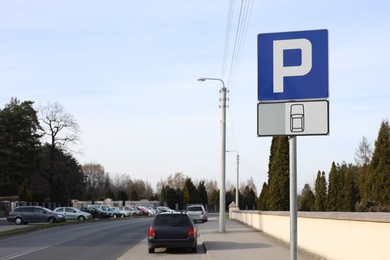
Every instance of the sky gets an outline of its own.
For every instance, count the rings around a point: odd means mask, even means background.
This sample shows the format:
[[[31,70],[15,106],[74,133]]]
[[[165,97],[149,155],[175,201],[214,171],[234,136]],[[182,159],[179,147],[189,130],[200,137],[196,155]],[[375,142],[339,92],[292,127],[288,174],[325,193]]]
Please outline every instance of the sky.
[[[281,0],[249,2],[244,37],[240,38],[240,53],[233,59],[241,1],[176,1],[172,0],[162,1],[35,0],[0,0],[0,108],[14,98],[34,101],[37,109],[48,103],[58,102],[76,119],[82,131],[77,149],[83,152],[74,155],[80,163],[100,163],[111,176],[127,174],[132,178],[147,181],[155,188],[158,181],[180,172],[195,180],[216,180],[219,184],[221,173],[221,110],[219,106],[221,83],[217,81],[197,82],[198,77],[221,78],[229,89],[227,115],[226,149],[237,151],[240,156],[240,183],[253,178],[258,193],[268,178],[268,165],[271,137],[257,137],[257,34],[264,33],[327,29],[329,33],[329,72],[330,134],[326,136],[297,136],[297,179],[299,191],[307,182],[313,187],[318,170],[329,172],[332,163],[354,163],[355,152],[363,137],[367,137],[373,148],[382,121],[389,118],[390,101],[390,2],[386,0],[362,1],[337,1]],[[236,153],[226,153],[226,178],[228,186],[236,183]],[[231,14],[231,26],[228,27],[229,10],[233,10]]]

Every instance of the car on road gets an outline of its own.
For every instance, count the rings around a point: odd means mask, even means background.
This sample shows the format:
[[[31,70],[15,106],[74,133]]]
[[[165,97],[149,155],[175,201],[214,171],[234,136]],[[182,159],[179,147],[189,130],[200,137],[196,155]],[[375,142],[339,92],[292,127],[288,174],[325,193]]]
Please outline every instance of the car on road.
[[[208,220],[207,212],[204,207],[203,205],[191,205],[187,207],[187,212],[195,222],[207,222]]]
[[[54,212],[62,214],[66,216],[67,220],[80,220],[78,221],[88,220],[92,219],[92,215],[90,213],[81,211],[79,209],[72,207],[59,207],[55,209],[54,208]]]
[[[42,222],[54,223],[59,222],[64,222],[67,220],[65,215],[60,213],[54,212],[49,209],[39,206],[21,206],[16,208],[10,212],[8,217],[6,221],[13,222],[18,225],[31,223]]]
[[[197,229],[195,225],[188,214],[184,212],[165,212],[159,214],[155,216],[149,228],[147,233],[148,241],[148,253],[154,253],[156,248],[189,248],[193,252],[197,252],[197,241],[198,233]]]

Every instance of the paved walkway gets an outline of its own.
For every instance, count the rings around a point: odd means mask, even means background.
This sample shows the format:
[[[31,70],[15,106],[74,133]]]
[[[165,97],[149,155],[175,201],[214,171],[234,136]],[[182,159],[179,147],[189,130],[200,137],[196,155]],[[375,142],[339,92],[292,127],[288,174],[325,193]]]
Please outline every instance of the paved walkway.
[[[255,259],[276,260],[287,260],[291,259],[289,245],[266,235],[238,221],[226,219],[225,224],[226,232],[222,233],[219,232],[219,221],[218,217],[210,217],[208,222],[198,224],[199,231],[198,248],[198,254],[193,254],[181,251],[165,251],[165,249],[156,249],[156,254],[148,254],[147,249],[147,242],[146,238],[139,243],[123,255],[119,260],[136,259],[139,257],[143,259],[197,259],[234,260],[251,260]],[[298,251],[298,260],[318,260],[319,258],[304,252]]]
[[[208,259],[221,259],[226,260],[230,259],[234,260],[239,259],[268,259],[286,260],[291,259],[289,245],[266,235],[262,232],[256,230],[240,222],[234,220],[226,219],[225,224],[226,231],[223,233],[219,233],[219,220],[216,216],[215,218],[210,218],[209,221],[203,224],[199,224],[200,234],[207,252]],[[298,251],[298,260],[307,260],[320,259],[312,255]]]

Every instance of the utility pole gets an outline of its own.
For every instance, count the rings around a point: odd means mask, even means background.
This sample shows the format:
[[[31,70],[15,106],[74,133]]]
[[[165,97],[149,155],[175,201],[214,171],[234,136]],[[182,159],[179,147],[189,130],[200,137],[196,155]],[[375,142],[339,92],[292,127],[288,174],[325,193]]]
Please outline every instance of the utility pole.
[[[221,167],[220,194],[220,198],[219,202],[220,206],[219,213],[219,232],[225,232],[225,217],[226,209],[225,211],[226,191],[226,106],[227,108],[226,101],[226,97],[227,89],[222,79],[214,78],[199,78],[198,81],[214,80],[222,82],[222,87],[220,91],[221,95],[220,99],[221,103],[220,107],[222,112],[221,125]]]

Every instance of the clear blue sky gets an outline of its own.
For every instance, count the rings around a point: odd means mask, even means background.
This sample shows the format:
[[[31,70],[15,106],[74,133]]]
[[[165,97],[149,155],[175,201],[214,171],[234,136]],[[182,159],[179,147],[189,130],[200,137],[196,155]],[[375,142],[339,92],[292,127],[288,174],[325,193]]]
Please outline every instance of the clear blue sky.
[[[236,76],[231,82],[228,77],[236,30],[240,1],[235,3],[227,71],[222,73],[229,1],[157,1],[35,0],[0,0],[0,107],[9,102],[12,97],[34,101],[37,107],[48,102],[58,102],[77,119],[82,131],[80,148],[84,155],[75,155],[80,163],[100,163],[111,175],[127,173],[133,178],[149,181],[154,188],[157,181],[177,172],[182,172],[195,180],[206,179],[220,180],[220,118],[218,82],[197,82],[198,77],[214,77],[224,79],[230,91],[227,124],[227,149],[239,151],[242,160],[240,166],[241,180],[254,179],[258,191],[267,179],[268,161],[271,138],[258,138],[256,134],[257,112],[257,34],[261,33],[324,29],[329,29],[330,109],[330,136],[298,137],[298,185],[301,190],[305,182],[313,184],[318,169],[328,173],[332,162],[354,162],[354,153],[364,135],[373,146],[382,120],[390,117],[390,98],[390,2],[386,0],[376,1],[254,1]],[[235,184],[235,154],[227,153],[227,182]]]

